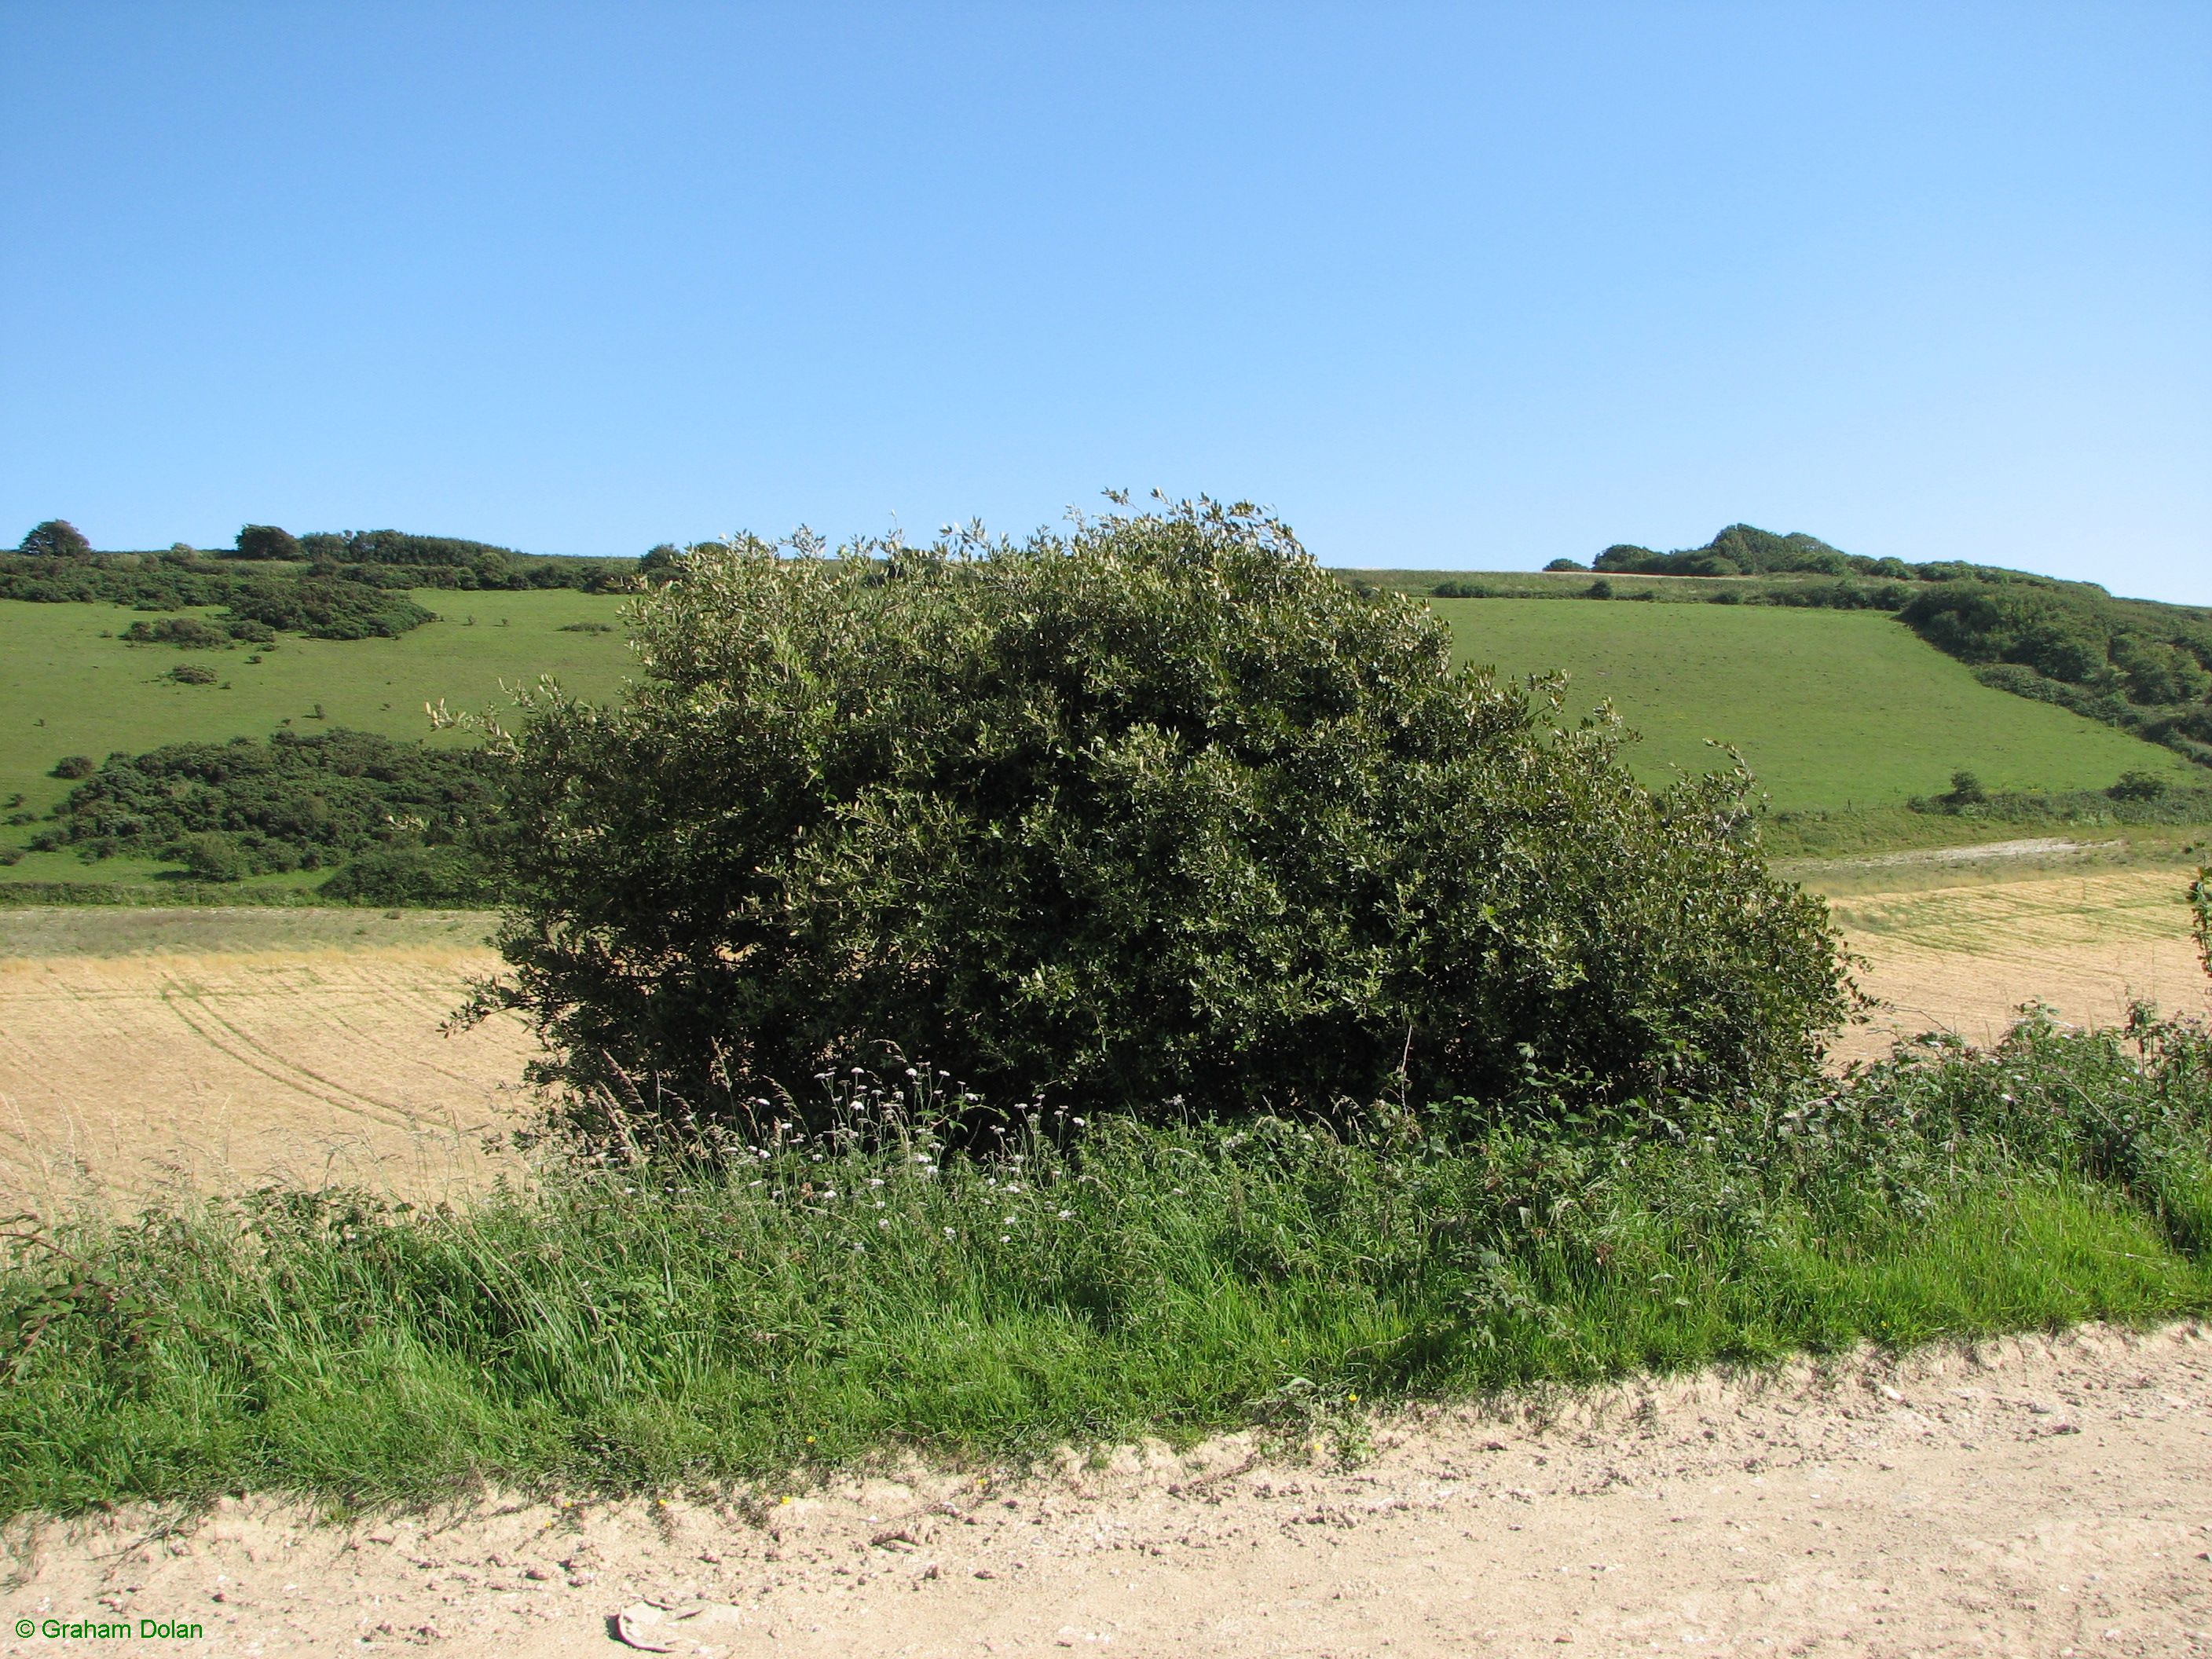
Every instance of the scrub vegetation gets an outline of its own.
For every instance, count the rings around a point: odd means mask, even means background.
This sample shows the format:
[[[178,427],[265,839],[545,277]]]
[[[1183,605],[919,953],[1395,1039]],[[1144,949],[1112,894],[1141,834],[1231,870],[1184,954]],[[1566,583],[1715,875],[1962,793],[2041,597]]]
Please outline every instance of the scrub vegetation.
[[[415,1209],[354,1190],[281,1188],[113,1212],[20,1216],[0,1231],[0,1512],[272,1489],[346,1502],[422,1501],[490,1482],[568,1493],[789,1482],[903,1449],[1014,1464],[1063,1446],[1256,1423],[1353,1460],[1376,1401],[2103,1319],[2144,1322],[2212,1310],[2212,1035],[2142,1008],[2122,1030],[2075,1032],[2033,1015],[1986,1051],[1929,1037],[1837,1078],[1818,1062],[1850,1004],[1824,908],[1770,875],[1733,769],[1650,792],[1621,765],[1615,724],[1567,719],[1544,690],[1454,664],[1451,634],[1418,604],[1333,580],[1264,514],[1200,501],[1011,544],[776,548],[749,540],[668,561],[636,617],[638,678],[604,702],[544,688],[483,735],[508,789],[500,863],[508,974],[481,1002],[523,1011],[556,1046],[534,1176],[460,1208]],[[228,812],[222,749],[70,769],[86,821]],[[333,732],[325,744],[239,744],[240,774],[274,801],[362,740]],[[2212,951],[2212,888],[2191,896]]]
[[[472,843],[498,822],[505,793],[497,763],[480,749],[441,749],[340,729],[307,733],[280,731],[269,739],[174,744],[137,757],[113,755],[76,784],[54,814],[57,823],[33,838],[32,851],[70,849],[94,860],[137,854],[179,864],[198,881],[227,882],[253,875],[341,866],[332,896],[438,905],[463,904],[486,896],[487,883]]]

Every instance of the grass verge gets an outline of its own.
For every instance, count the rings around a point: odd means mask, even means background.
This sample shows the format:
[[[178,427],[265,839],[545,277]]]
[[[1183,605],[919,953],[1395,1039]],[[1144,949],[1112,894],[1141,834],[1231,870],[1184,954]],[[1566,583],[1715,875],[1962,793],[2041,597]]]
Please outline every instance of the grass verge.
[[[949,1153],[938,1127],[968,1103],[931,1073],[843,1085],[876,1133],[727,1140],[719,1161],[586,1162],[462,1212],[386,1207],[344,1193],[275,1192],[132,1221],[17,1222],[0,1291],[0,1512],[264,1489],[358,1503],[418,1500],[484,1482],[575,1492],[776,1480],[912,1446],[957,1459],[1018,1462],[1060,1446],[1261,1422],[1346,1453],[1374,1402],[2027,1328],[2165,1319],[2212,1309],[2212,1042],[2198,1026],[2143,1023],[2129,1033],[2075,1034],[2032,1023],[1989,1054],[1925,1046],[1785,1109],[1671,1107],[1592,1126],[1553,1099],[1510,1121],[1467,1105],[1386,1118],[1356,1138],[1285,1121],[1147,1130],[1017,1108],[991,1158]]]

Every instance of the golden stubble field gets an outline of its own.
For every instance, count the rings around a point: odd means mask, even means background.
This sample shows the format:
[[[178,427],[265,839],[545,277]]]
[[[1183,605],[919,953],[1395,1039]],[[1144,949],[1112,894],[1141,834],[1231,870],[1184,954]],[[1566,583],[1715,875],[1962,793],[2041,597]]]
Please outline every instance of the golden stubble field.
[[[457,1036],[441,1030],[472,980],[494,969],[487,916],[455,913],[87,908],[0,911],[0,1205],[45,1208],[90,1191],[126,1202],[170,1184],[229,1191],[278,1180],[363,1186],[417,1202],[458,1196],[527,1171],[503,1142],[533,1105],[520,1079],[534,1046],[520,1024],[503,1018]],[[2171,864],[2116,867],[2107,854],[2045,850],[2035,857],[1840,866],[1802,878],[1826,889],[1882,1011],[1840,1044],[1839,1059],[1872,1058],[1898,1036],[1944,1029],[1980,1045],[1998,1037],[2023,1003],[2040,1000],[2074,1024],[2116,1024],[2136,998],[2199,1012],[2212,1000],[2189,933],[2185,871]]]
[[[475,978],[495,967],[483,916],[282,911],[81,910],[0,912],[0,1182],[9,1201],[43,1208],[82,1191],[134,1196],[171,1183],[228,1191],[280,1180],[362,1186],[421,1203],[463,1194],[520,1167],[498,1145],[528,1109],[520,1076],[533,1044],[518,1022],[502,1018],[451,1036],[440,1030]]]
[[[1872,1058],[1899,1037],[1943,1030],[1980,1047],[1998,1039],[2030,1001],[2045,1004],[2063,1022],[2082,1025],[2119,1024],[2137,1000],[2172,1012],[2204,1013],[2212,998],[2192,935],[2185,898],[2189,872],[2171,864],[2114,869],[2089,855],[2075,870],[1899,866],[1888,877],[1907,890],[1855,890],[1831,896],[1832,911],[1863,966],[1859,981],[1883,1004],[1869,1024],[1847,1034],[1838,1050],[1842,1058]],[[1852,872],[1851,888],[1873,878],[1874,872]]]

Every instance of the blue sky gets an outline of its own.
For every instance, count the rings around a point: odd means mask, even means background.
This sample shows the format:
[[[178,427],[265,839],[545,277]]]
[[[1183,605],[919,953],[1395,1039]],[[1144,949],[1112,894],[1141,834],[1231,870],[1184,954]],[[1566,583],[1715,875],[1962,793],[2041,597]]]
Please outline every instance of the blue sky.
[[[2142,3],[1352,6],[127,5],[13,0],[0,15],[0,544],[58,514],[106,547],[224,544],[247,519],[305,529],[398,526],[556,552],[618,552],[736,529],[926,532],[957,518],[1019,532],[1118,486],[1261,500],[1332,564],[1522,568],[1624,540],[1672,548],[1739,519],[1879,556],[1974,558],[2103,580],[2119,591],[2212,603],[2212,7]]]

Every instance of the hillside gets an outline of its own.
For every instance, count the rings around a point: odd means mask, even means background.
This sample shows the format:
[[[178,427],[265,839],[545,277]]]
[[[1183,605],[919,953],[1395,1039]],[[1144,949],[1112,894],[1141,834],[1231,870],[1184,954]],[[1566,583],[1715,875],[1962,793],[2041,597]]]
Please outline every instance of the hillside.
[[[1674,768],[1708,769],[1716,761],[1706,738],[1735,744],[1781,810],[1837,810],[1900,805],[1911,796],[1940,793],[1954,769],[1973,769],[1992,790],[2088,790],[2106,787],[2125,769],[2148,769],[2186,787],[2203,775],[2178,756],[2090,720],[1994,690],[1883,613],[1825,609],[1646,604],[1535,604],[1503,599],[1433,599],[1453,626],[1462,659],[1518,676],[1557,668],[1570,674],[1569,709],[1578,714],[1608,698],[1643,738],[1633,763],[1647,780],[1661,781]]]
[[[138,616],[113,605],[0,602],[0,636],[9,645],[0,672],[0,799],[24,796],[4,817],[49,812],[71,786],[49,775],[61,757],[143,751],[171,743],[343,726],[409,738],[432,736],[423,705],[442,699],[453,708],[494,708],[504,701],[501,684],[523,684],[549,673],[583,696],[611,696],[629,660],[617,623],[622,599],[571,591],[468,592],[416,589],[411,596],[441,617],[397,637],[342,641],[286,638],[276,645],[201,652],[128,644],[118,637]],[[32,854],[0,872],[0,881],[110,881],[143,872],[125,860],[89,867],[68,853]],[[181,662],[206,665],[217,677],[210,685],[179,684],[162,677]],[[0,845],[21,846],[33,830],[16,823],[0,830]],[[606,631],[566,631],[580,623]]]
[[[2051,704],[2163,746],[2203,766],[2212,767],[2212,609],[2116,598],[2098,584],[1954,560],[1918,563],[1847,554],[1802,532],[1783,536],[1738,523],[1725,528],[1704,547],[1662,554],[1622,544],[1606,549],[1590,566],[1555,559],[1541,574],[1350,569],[1338,574],[1356,586],[1392,587],[1424,598],[1630,600],[1885,612],[1946,654],[1970,666],[1980,684],[2022,698]]]
[[[2206,771],[2121,729],[1988,683],[2023,669],[1972,665],[1944,654],[1887,612],[1820,602],[1838,579],[1813,572],[1724,577],[1619,574],[1609,578],[1623,599],[1647,589],[1669,604],[1533,603],[1433,596],[1456,583],[1529,596],[1579,597],[1594,578],[1584,571],[1455,578],[1438,572],[1355,573],[1425,594],[1456,632],[1460,659],[1515,676],[1564,669],[1576,714],[1609,697],[1642,738],[1631,760],[1650,781],[1717,763],[1708,738],[1738,746],[1783,814],[1854,814],[1852,828],[1785,836],[1792,849],[1973,838],[1974,823],[1906,814],[1906,800],[1942,792],[1956,769],[1973,770],[1990,791],[2101,792],[2125,771],[2148,771],[2183,787],[2203,784]],[[0,857],[25,846],[73,785],[52,773],[63,757],[140,753],[174,744],[349,728],[402,738],[431,738],[424,703],[489,709],[504,702],[502,689],[550,674],[586,698],[611,696],[627,666],[617,595],[571,590],[473,591],[426,587],[384,591],[436,617],[389,638],[226,640],[215,606],[150,615],[117,604],[0,601]],[[71,849],[26,853],[0,868],[0,884],[139,882],[167,867],[129,853],[90,864]],[[201,648],[126,641],[126,631],[191,635],[204,625],[214,642]],[[307,871],[256,878],[252,886],[308,887],[324,878]],[[2155,626],[2161,607],[2128,607]],[[180,670],[208,683],[178,684]]]

